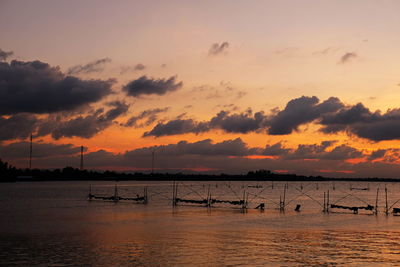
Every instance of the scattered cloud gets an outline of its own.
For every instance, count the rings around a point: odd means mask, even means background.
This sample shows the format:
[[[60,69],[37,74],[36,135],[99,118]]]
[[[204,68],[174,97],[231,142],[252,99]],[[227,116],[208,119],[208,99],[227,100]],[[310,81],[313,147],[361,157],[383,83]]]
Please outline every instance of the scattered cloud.
[[[130,82],[123,87],[123,91],[124,90],[128,96],[137,97],[144,95],[153,95],[151,94],[160,95],[164,95],[170,92],[176,91],[183,86],[183,82],[178,82],[175,75],[167,79],[161,79],[147,78],[147,76],[142,76],[137,79]]]
[[[340,52],[340,48],[336,47],[329,47],[319,50],[316,51],[311,54],[313,55],[326,55],[338,52],[339,50]]]
[[[112,60],[109,58],[103,58],[91,62],[84,65],[76,65],[72,67],[71,67],[67,70],[67,74],[70,75],[88,74],[91,73],[102,72],[104,69],[104,65],[111,62]]]
[[[229,43],[225,41],[220,44],[218,43],[213,43],[210,48],[209,51],[209,55],[213,56],[222,54],[226,52],[230,45]]]
[[[339,63],[343,64],[348,63],[352,61],[357,58],[358,58],[358,55],[354,52],[348,52],[343,55],[342,56],[340,59]]]
[[[164,108],[158,108],[145,110],[138,114],[138,115],[130,117],[126,123],[122,126],[139,128],[151,125],[153,123],[158,120],[158,115],[162,113],[164,113],[169,110],[169,106]],[[141,122],[141,123],[138,122],[142,121]]]
[[[297,47],[286,47],[279,49],[275,51],[275,54],[279,55],[288,56],[289,56],[289,57],[294,55],[300,51],[301,50]]]
[[[102,108],[98,109],[91,114],[87,115],[82,115],[66,120],[65,120],[60,116],[54,117],[50,117],[47,121],[43,121],[39,126],[37,135],[42,136],[50,134],[56,140],[66,136],[68,138],[73,137],[90,138],[112,125],[114,120],[120,116],[126,113],[129,107],[126,103],[118,101],[107,103],[110,108],[107,112]]]
[[[192,119],[185,119],[177,118],[179,119],[172,120],[166,123],[159,122],[152,130],[144,133],[143,136],[146,137],[151,136],[158,137],[172,135],[178,135],[188,133],[199,133],[204,132],[209,130],[207,123],[201,122],[196,122]]]
[[[141,71],[147,68],[146,67],[144,64],[139,63],[134,66],[122,66],[120,72],[121,75],[126,73],[128,72]]]

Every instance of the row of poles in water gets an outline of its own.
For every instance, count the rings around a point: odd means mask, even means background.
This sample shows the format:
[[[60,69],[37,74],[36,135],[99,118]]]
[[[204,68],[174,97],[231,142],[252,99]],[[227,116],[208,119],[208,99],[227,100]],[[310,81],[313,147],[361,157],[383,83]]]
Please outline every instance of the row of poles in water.
[[[379,192],[380,188],[378,187],[376,192],[375,205],[371,205],[359,198],[351,194],[348,194],[338,200],[334,203],[331,203],[330,194],[330,190],[324,191],[323,198],[323,203],[321,203],[313,197],[308,194],[303,192],[303,187],[302,183],[299,190],[296,186],[295,189],[302,195],[307,197],[320,205],[321,205],[323,213],[329,213],[333,209],[344,209],[351,210],[355,215],[361,210],[371,211],[375,214],[378,214]],[[242,198],[238,200],[224,200],[213,198],[210,190],[210,186],[209,184],[206,198],[200,199],[186,199],[178,196],[178,183],[174,181],[173,183],[172,196],[172,205],[176,206],[180,203],[202,204],[207,207],[211,207],[213,204],[224,203],[241,207],[243,209],[247,209],[249,202],[249,195],[250,193],[243,190]],[[136,197],[123,197],[118,195],[118,189],[115,184],[114,195],[108,196],[92,195],[92,188],[89,189],[88,200],[100,200],[117,202],[122,200],[129,201],[133,201],[145,204],[148,204],[148,192],[147,187],[144,187],[143,194],[142,196],[136,195]],[[287,191],[290,184],[284,183],[283,194],[280,194],[279,201],[278,207],[281,212],[284,212],[286,207],[295,199],[290,200],[286,203]],[[392,213],[396,215],[400,213],[400,208],[393,208],[400,201],[400,199],[396,201],[391,205],[389,207],[388,198],[388,190],[386,185],[384,190],[385,194],[385,202],[384,213],[388,215],[393,207]],[[352,196],[368,205],[364,206],[350,206],[338,205],[337,203],[348,196]],[[265,210],[265,203],[260,203],[255,209]],[[295,211],[300,211],[301,205],[297,203]],[[255,198],[260,195],[263,190],[261,190],[259,194],[252,194]],[[368,188],[356,188],[359,190],[369,190],[369,185]],[[270,188],[274,188],[273,183]],[[333,186],[333,190],[335,190],[334,185]],[[261,188],[258,185],[257,188]],[[196,193],[198,192],[194,191],[192,192]],[[234,192],[236,196],[238,195]]]

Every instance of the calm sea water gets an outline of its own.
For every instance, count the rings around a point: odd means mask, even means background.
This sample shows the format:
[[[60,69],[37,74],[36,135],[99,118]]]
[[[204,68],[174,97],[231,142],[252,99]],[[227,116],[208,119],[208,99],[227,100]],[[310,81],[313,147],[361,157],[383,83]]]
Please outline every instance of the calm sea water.
[[[381,184],[375,183],[289,182],[285,200],[287,204],[284,214],[278,210],[279,197],[283,198],[284,182],[266,182],[257,183],[260,188],[247,187],[257,182],[179,182],[178,196],[182,198],[199,199],[205,198],[209,190],[213,198],[229,200],[239,200],[245,190],[248,194],[249,208],[245,213],[240,208],[222,205],[211,208],[193,206],[180,206],[173,208],[171,204],[172,184],[168,182],[118,182],[119,195],[129,197],[141,196],[144,186],[148,186],[149,201],[147,205],[117,202],[86,201],[90,183],[94,194],[113,195],[115,182],[27,182],[0,185],[0,265],[5,266],[231,266],[242,265],[255,266],[400,266],[400,216],[387,215],[383,214],[385,203],[384,186],[388,187],[388,206],[400,207],[400,203],[394,204],[400,197],[400,184],[394,183]],[[375,205],[378,186],[380,213],[372,216],[370,211],[363,211],[356,215],[348,211],[322,213],[323,194],[329,190],[331,203],[355,206]],[[262,212],[253,208],[260,203],[266,203],[266,210]],[[297,203],[303,207],[301,212],[293,211]],[[350,187],[370,189],[350,191]]]

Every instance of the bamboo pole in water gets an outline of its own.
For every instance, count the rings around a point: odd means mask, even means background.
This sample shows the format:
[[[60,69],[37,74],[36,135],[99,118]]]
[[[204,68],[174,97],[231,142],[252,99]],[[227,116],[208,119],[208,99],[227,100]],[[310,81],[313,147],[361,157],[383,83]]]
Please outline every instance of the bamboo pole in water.
[[[387,189],[387,188],[385,185],[385,213],[387,216],[389,212],[388,209],[388,196],[387,192],[388,194]]]
[[[327,205],[326,210],[329,214],[329,206],[330,198],[329,189],[327,192],[327,204],[326,207]]]
[[[375,209],[375,215],[379,214],[378,213],[378,204],[379,192],[379,188],[378,186],[376,194]]]
[[[173,206],[176,206],[176,183],[174,179],[173,184],[173,193],[172,191],[173,195],[172,199],[173,203]]]
[[[286,197],[286,191],[287,187],[284,188],[283,197],[283,204],[282,202],[283,206],[284,207],[282,207],[284,211],[285,207]]]

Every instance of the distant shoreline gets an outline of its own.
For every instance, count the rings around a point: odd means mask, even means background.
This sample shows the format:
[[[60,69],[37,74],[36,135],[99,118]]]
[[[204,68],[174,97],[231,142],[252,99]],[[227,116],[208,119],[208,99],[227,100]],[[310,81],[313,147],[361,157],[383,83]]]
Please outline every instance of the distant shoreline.
[[[246,181],[250,182],[273,181],[296,181],[300,182],[315,181],[319,181],[323,182],[330,181],[379,182],[400,182],[400,178],[380,178],[376,177],[362,178],[338,178],[318,176],[305,176],[303,175],[275,173],[269,170],[262,170],[250,171],[246,174],[239,174],[237,175],[220,173],[222,174],[176,173],[134,173],[110,171],[100,171],[80,169],[70,167],[66,167],[62,169],[22,169],[14,167],[0,160],[0,182],[23,182],[46,181]]]

